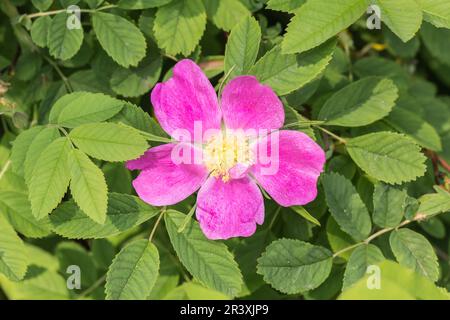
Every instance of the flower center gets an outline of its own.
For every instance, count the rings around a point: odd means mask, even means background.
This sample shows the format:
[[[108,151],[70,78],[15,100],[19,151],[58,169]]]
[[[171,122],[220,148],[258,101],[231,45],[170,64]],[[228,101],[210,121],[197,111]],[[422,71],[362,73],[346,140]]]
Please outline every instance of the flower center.
[[[230,181],[230,170],[239,164],[246,166],[251,164],[253,156],[249,146],[249,139],[242,134],[223,133],[225,134],[219,134],[212,137],[208,141],[204,148],[204,162],[208,170],[210,171],[212,176],[217,177],[221,177],[224,182]]]

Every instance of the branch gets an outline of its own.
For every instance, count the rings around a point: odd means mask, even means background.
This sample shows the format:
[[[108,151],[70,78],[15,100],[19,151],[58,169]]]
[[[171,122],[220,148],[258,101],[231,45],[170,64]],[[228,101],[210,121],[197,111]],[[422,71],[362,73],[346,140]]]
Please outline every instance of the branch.
[[[347,145],[347,140],[341,137],[326,129],[320,126],[316,126],[316,128],[317,128],[324,132],[338,141],[345,145],[346,143]]]
[[[371,241],[377,238],[382,235],[391,231],[396,230],[409,224],[416,221],[423,220],[423,216],[421,215],[416,215],[415,219],[410,220],[406,220],[399,224],[398,226],[394,227],[386,228],[382,229],[368,237],[368,238],[360,242],[344,248],[340,250],[333,254],[333,258],[334,258],[345,252],[346,252],[360,246],[369,244]]]
[[[67,12],[67,9],[59,9],[61,10],[56,10],[44,12],[33,13],[33,14],[24,15],[21,17],[26,17],[30,19],[32,19],[38,17],[54,15],[61,13]],[[108,5],[95,9],[80,9],[79,12],[84,13],[92,13],[108,9],[115,8],[118,6],[116,5]]]
[[[154,225],[149,237],[149,242],[151,242],[153,238],[157,228],[163,216],[166,211],[166,207],[164,207],[161,211],[161,212],[157,220]]]

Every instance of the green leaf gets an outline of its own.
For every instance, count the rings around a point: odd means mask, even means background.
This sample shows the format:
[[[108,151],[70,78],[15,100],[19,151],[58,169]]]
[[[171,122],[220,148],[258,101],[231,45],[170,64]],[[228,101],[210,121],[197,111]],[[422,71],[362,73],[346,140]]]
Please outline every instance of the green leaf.
[[[437,217],[433,217],[431,218],[420,222],[419,225],[427,234],[432,236],[433,237],[439,239],[444,239],[446,235],[446,227],[442,221]]]
[[[285,95],[293,91],[302,87],[318,77],[325,69],[331,60],[334,52],[336,42],[333,39],[312,50],[299,55],[289,54],[283,54],[279,45],[276,46],[262,57],[251,69],[249,73],[255,75],[259,81],[270,86],[278,95]]]
[[[100,76],[92,70],[80,70],[70,75],[68,79],[74,91],[79,91],[97,93],[105,93],[109,95],[114,95],[114,93],[111,89],[107,82],[103,82],[100,79],[104,76]],[[107,73],[104,69],[100,72]],[[114,62],[114,68],[116,65]]]
[[[86,2],[90,8],[93,9],[97,8],[100,4],[102,4],[104,0],[84,0],[85,4]]]
[[[407,195],[406,190],[399,189],[382,183],[376,184],[373,196],[373,203],[374,207],[373,216],[373,220],[375,224],[382,228],[396,227],[401,221],[403,217],[405,208],[405,204]]]
[[[168,293],[167,295],[163,297],[163,300],[229,300],[230,298],[222,293],[215,290],[209,289],[195,282],[185,282]]]
[[[304,207],[300,206],[294,206],[289,208],[291,209],[310,222],[318,226],[320,226],[321,225],[319,221],[308,212]]]
[[[113,244],[109,240],[105,239],[96,239],[92,241],[92,245],[91,249],[92,257],[98,269],[107,270],[111,264],[116,254],[116,250]]]
[[[359,60],[354,64],[353,69],[354,73],[360,78],[371,76],[376,76],[387,77],[394,81],[395,85],[401,90],[402,89],[406,90],[408,86],[409,77],[410,75],[407,70],[400,65],[400,64],[388,59],[377,56],[373,56]]]
[[[158,249],[160,253],[160,267],[159,274],[156,281],[154,286],[147,298],[147,300],[160,300],[166,297],[168,293],[175,289],[178,286],[180,278],[180,270],[179,265],[173,263],[174,256],[171,251],[168,251],[168,248],[164,248],[159,245]],[[221,294],[226,298],[228,298],[225,295]]]
[[[29,147],[26,156],[24,163],[23,161],[24,173],[25,181],[28,186],[30,186],[31,179],[38,160],[44,150],[54,141],[60,137],[59,130],[55,127],[48,127],[36,134],[35,138]]]
[[[418,211],[418,213],[424,215],[429,216],[450,211],[450,194],[445,191],[436,193],[423,195],[419,200],[420,204]]]
[[[229,37],[228,40],[225,51],[225,74],[229,74],[229,78],[231,79],[237,76],[247,74],[254,63],[258,54],[261,37],[261,29],[257,21],[252,17],[250,16],[245,18],[233,28]]]
[[[173,1],[167,5],[158,9],[154,24],[155,37],[159,47],[165,50],[168,55],[175,55],[180,53],[187,57],[193,51],[199,42],[202,36],[206,26],[206,12],[202,0],[181,0],[177,1]]]
[[[146,42],[144,37],[140,30],[131,22],[120,16],[101,12],[97,12],[92,15],[92,22],[95,33],[102,47],[114,61],[126,68],[130,66],[137,66],[140,61],[145,57],[146,51]]]
[[[30,203],[25,193],[14,191],[4,191],[2,190],[0,194],[0,208],[5,217],[6,217],[15,230],[29,238],[39,238],[47,236],[51,233],[51,226],[48,218],[38,220],[32,215]]]
[[[123,163],[115,163],[106,163],[102,168],[103,173],[104,173],[109,192],[114,192],[127,194],[131,194],[132,190],[132,178],[131,171],[126,168]]]
[[[261,255],[269,244],[276,239],[273,233],[267,228],[255,232],[251,237],[240,240],[233,248],[233,252],[243,275],[244,283],[243,287],[239,296],[244,296],[259,289],[260,287],[264,285],[264,280],[260,275],[256,273],[257,260]]]
[[[97,124],[84,124],[72,130],[69,135],[73,142],[85,153],[97,159],[109,161],[124,161],[137,158],[141,155],[148,149],[148,145],[145,139],[140,135],[130,128],[111,123],[99,123]]]
[[[42,60],[39,56],[36,57],[35,53],[29,52],[23,52],[18,59],[16,63],[15,72],[15,78],[22,81],[29,81],[33,79],[38,73],[41,69],[42,65]],[[14,115],[13,118],[14,120]]]
[[[196,221],[191,220],[186,227],[183,232],[179,233],[178,230],[183,223],[186,217],[184,214],[174,211],[168,211],[165,215],[165,221],[167,230],[172,244],[180,260],[186,268],[196,279],[200,281],[208,287],[224,293],[231,297],[235,297],[241,289],[242,283],[242,276],[237,264],[232,255],[224,244],[216,241],[207,240]]]
[[[445,65],[450,65],[450,57],[448,53],[450,49],[450,44],[447,40],[449,39],[450,33],[450,29],[437,28],[430,24],[424,22],[421,32],[421,38],[423,43],[427,49],[431,56],[437,59],[441,62],[447,64]]]
[[[338,173],[351,180],[355,175],[356,171],[356,166],[353,162],[348,156],[344,155],[337,155],[329,160],[328,165],[328,171]]]
[[[83,41],[84,34],[81,25],[79,29],[75,28],[69,29],[66,24],[69,17],[76,18],[76,16],[71,16],[65,13],[58,13],[52,20],[49,30],[48,34],[47,45],[49,49],[50,54],[54,57],[61,60],[67,60],[73,57],[79,50]]]
[[[66,8],[70,6],[71,5],[75,5],[79,3],[81,1],[79,0],[59,0],[59,4],[60,3],[62,7]]]
[[[386,78],[376,77],[368,77],[352,83],[332,95],[321,109],[318,118],[325,121],[327,125],[332,125],[352,127],[365,126],[385,117],[390,113],[398,97],[398,90],[392,80]]]
[[[305,3],[306,3],[306,0],[269,0],[267,3],[267,8],[273,10],[289,12],[294,12],[299,8]]]
[[[343,231],[347,232],[350,235],[356,240],[363,240],[368,236],[371,230],[371,220],[367,209],[360,196],[357,192],[351,181],[336,173],[330,173],[323,176],[322,181],[326,197],[327,204],[332,215]]]
[[[306,134],[314,140],[316,140],[316,137],[313,129],[310,124],[308,119],[304,117],[298,112],[293,108],[286,104],[284,104],[285,120],[285,124],[283,125],[287,128],[293,127],[293,128]]]
[[[21,193],[26,194],[28,193],[27,187],[23,178],[12,171],[11,167],[10,167],[6,169],[6,170],[3,174],[2,179],[0,179],[0,190],[3,191],[12,191]],[[1,168],[4,170],[5,168],[6,167]]]
[[[5,280],[0,277],[0,282],[2,287],[9,299],[16,300],[58,300],[69,299],[69,293],[65,279],[56,272],[39,266],[31,265],[28,270],[25,278],[19,282],[13,282]]]
[[[415,198],[408,196],[407,195],[405,202],[405,213],[404,215],[406,219],[410,220],[414,219],[414,218],[418,211],[420,205],[418,200]]]
[[[282,49],[283,53],[293,53],[306,51],[319,45],[332,37],[355,22],[366,10],[368,5],[366,0],[330,0],[326,1],[320,0],[309,0],[296,11],[296,15],[292,18],[287,28],[287,32],[282,43]]]
[[[392,251],[399,263],[421,274],[434,282],[438,281],[439,273],[439,267],[436,255],[432,246],[424,236],[411,230],[405,228],[398,230],[392,232],[389,239]]]
[[[350,155],[357,165],[365,171],[369,175],[379,180],[392,184],[399,184],[414,180],[418,177],[424,175],[426,168],[424,164],[426,158],[420,151],[420,147],[410,139],[401,134],[386,132],[377,132],[350,139],[347,144],[347,149]]]
[[[374,0],[373,3],[379,6],[381,13],[381,20],[404,42],[409,41],[416,33],[420,28],[422,21],[422,11],[418,4],[415,0]]]
[[[413,97],[402,97],[398,100],[397,104],[389,115],[384,121],[398,131],[406,134],[416,141],[417,143],[426,148],[436,151],[440,151],[442,148],[441,140],[435,128],[420,116],[421,108],[417,103]]]
[[[224,0],[218,1],[202,0],[206,8],[208,18],[219,28],[224,30],[229,31],[241,21],[241,20],[250,15],[248,8],[239,0]]]
[[[446,0],[417,0],[418,3],[423,11],[424,19],[439,28],[450,28],[450,3]]]
[[[67,238],[75,239],[106,238],[120,233],[139,225],[155,216],[159,210],[145,203],[135,196],[114,193],[110,193],[108,199],[108,205],[106,219],[104,224],[97,223],[91,219],[80,209],[77,206],[73,200],[63,203],[50,215],[50,219],[52,226],[54,232]]]
[[[401,58],[410,59],[414,58],[417,54],[420,48],[420,42],[417,36],[413,37],[412,39],[405,43],[397,36],[391,31],[387,28],[383,28],[383,33],[384,41],[387,47],[387,49],[393,56],[397,56]]]
[[[40,12],[45,11],[49,9],[53,2],[53,0],[33,0],[31,1],[33,5],[33,6],[39,10]]]
[[[69,154],[68,162],[70,169],[71,180],[70,185],[70,189],[74,200],[82,210],[85,213],[93,220],[98,223],[103,224],[106,219],[108,192],[108,190],[103,172],[81,151],[74,149]]]
[[[329,215],[326,226],[326,233],[328,242],[333,252],[337,252],[352,245],[356,243],[350,236],[341,229],[335,220],[332,215]],[[343,260],[348,260],[352,251],[350,250],[340,253],[339,257],[345,259]]]
[[[69,96],[73,95],[76,97],[71,97],[64,96],[55,103],[55,106],[58,105],[58,111],[57,123],[64,127],[73,128],[80,125],[88,123],[100,122],[108,119],[112,117],[120,111],[125,103],[125,102],[100,93],[78,92],[69,94]],[[65,102],[64,107],[59,107],[60,103],[58,102],[61,100]]]
[[[49,252],[36,246],[27,243],[25,244],[27,251],[27,255],[31,266],[32,265],[45,268],[52,271],[59,271],[59,262],[57,258]]]
[[[152,8],[159,7],[169,3],[174,0],[119,0],[118,4],[119,8],[130,10],[136,10]]]
[[[4,274],[9,279],[13,281],[18,281],[24,278],[27,268],[27,251],[23,242],[13,229],[8,223],[4,217],[0,216],[0,273]]]
[[[358,247],[354,250],[351,255],[348,261],[344,275],[343,284],[343,291],[355,284],[359,280],[365,276],[368,266],[377,264],[385,259],[380,249],[374,245],[369,244]]]
[[[36,138],[37,134],[45,128],[42,126],[37,126],[24,131],[16,137],[13,143],[11,154],[11,165],[14,172],[20,175],[24,176],[24,166],[23,164],[25,160],[28,150],[30,146]]]
[[[51,26],[52,20],[49,16],[42,16],[35,20],[32,25],[30,33],[33,41],[38,46],[43,48],[47,46],[48,38],[48,34]]]
[[[149,9],[151,10],[146,10],[142,12],[139,18],[138,23],[139,28],[147,38],[149,38],[153,40],[155,40],[154,34],[153,30],[156,11],[155,9]]]
[[[431,281],[411,270],[401,266],[393,261],[385,260],[379,264],[379,272],[367,274],[364,278],[360,280],[353,286],[343,292],[339,299],[348,300],[448,300],[450,296],[446,290],[435,286]],[[367,285],[372,284],[376,278],[382,276],[379,288]]]
[[[257,268],[257,272],[263,276],[265,281],[269,283],[274,288],[286,294],[294,294],[303,292],[314,289],[324,282],[331,272],[332,262],[332,254],[328,249],[310,244],[302,241],[289,239],[280,239],[271,243],[266,250],[258,260]]]
[[[85,97],[86,92],[74,92],[72,93],[63,95],[62,97],[58,98],[51,109],[49,115],[49,122],[54,124],[58,123],[58,119],[61,113],[66,107],[68,105],[75,104],[78,99],[83,97],[84,95]]]
[[[97,271],[92,257],[83,246],[75,242],[63,241],[65,242],[59,242],[55,250],[55,255],[58,259],[60,265],[59,270],[62,275],[69,277],[70,275],[67,270],[71,266],[75,265],[79,267],[81,272],[81,289],[85,290],[86,289],[97,280]]]
[[[110,121],[124,124],[139,130],[145,132],[158,136],[163,137],[168,137],[166,133],[162,129],[158,123],[146,112],[141,108],[135,105],[130,103],[126,103],[126,104],[120,113],[119,113],[112,119]]]
[[[108,271],[106,281],[106,300],[145,300],[150,293],[157,279],[159,267],[159,256],[157,248],[147,239],[135,241],[123,248],[113,261]]]
[[[130,69],[128,68],[117,68],[113,73],[110,82],[111,87],[114,92],[125,97],[136,97],[142,95],[150,90],[156,83],[160,77],[162,65],[162,59],[159,54],[155,55],[153,54],[141,61],[138,67]]]
[[[56,207],[63,197],[69,184],[70,176],[67,160],[67,156],[70,151],[70,141],[66,138],[58,138],[51,143],[42,153],[38,159],[30,181],[29,190],[29,197],[33,215],[38,219],[44,218]]]

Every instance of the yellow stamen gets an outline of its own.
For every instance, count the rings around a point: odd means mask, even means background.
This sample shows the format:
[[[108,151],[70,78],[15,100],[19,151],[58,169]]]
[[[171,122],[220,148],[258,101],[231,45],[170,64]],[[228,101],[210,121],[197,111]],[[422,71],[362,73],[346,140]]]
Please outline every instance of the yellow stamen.
[[[204,162],[213,177],[221,177],[224,182],[230,181],[230,174],[229,170],[238,164],[242,164],[247,165],[251,163],[252,158],[249,146],[249,140],[243,135],[226,133],[214,136],[210,139],[204,148]]]

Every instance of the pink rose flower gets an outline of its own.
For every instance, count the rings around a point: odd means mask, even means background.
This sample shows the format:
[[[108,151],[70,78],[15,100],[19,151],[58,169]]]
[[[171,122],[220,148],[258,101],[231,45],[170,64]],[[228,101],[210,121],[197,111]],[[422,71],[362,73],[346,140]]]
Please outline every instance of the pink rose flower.
[[[312,139],[302,132],[287,130],[278,130],[283,126],[285,117],[282,103],[270,87],[260,84],[254,76],[240,76],[233,79],[225,86],[219,103],[215,90],[199,67],[192,60],[185,59],[175,65],[172,78],[166,82],[157,84],[152,91],[151,98],[156,117],[164,130],[173,138],[177,138],[177,130],[183,129],[194,137],[194,122],[202,123],[202,135],[212,128],[224,132],[240,129],[245,130],[267,130],[268,134],[262,137],[249,135],[245,136],[245,142],[237,147],[226,134],[207,140],[205,144],[198,145],[195,138],[190,141],[188,148],[192,156],[199,156],[203,161],[199,163],[180,163],[173,161],[172,153],[178,142],[166,144],[151,148],[142,157],[127,162],[127,169],[142,171],[133,182],[133,186],[141,199],[154,206],[172,205],[185,199],[198,190],[196,216],[202,230],[208,239],[226,239],[239,236],[248,237],[256,231],[256,224],[262,224],[264,220],[264,204],[263,197],[258,185],[265,190],[281,206],[305,205],[317,197],[317,181],[323,169],[325,158],[324,151]],[[265,148],[269,155],[276,152],[275,164],[277,169],[275,173],[267,174],[263,171],[268,165],[257,156],[259,148]],[[244,160],[235,156],[239,151],[244,151]]]

